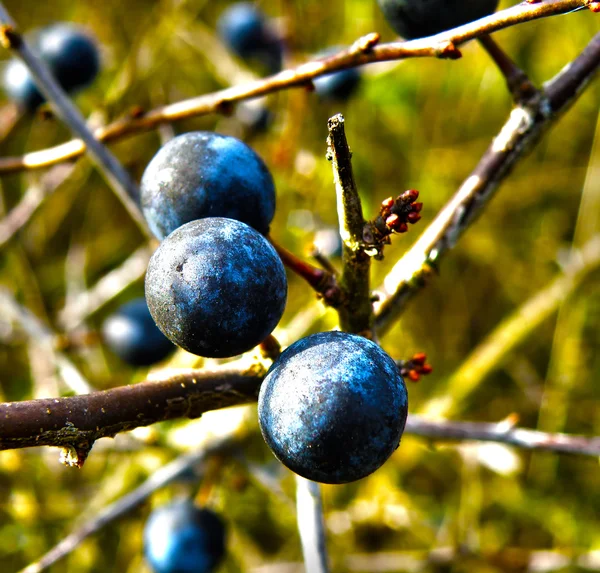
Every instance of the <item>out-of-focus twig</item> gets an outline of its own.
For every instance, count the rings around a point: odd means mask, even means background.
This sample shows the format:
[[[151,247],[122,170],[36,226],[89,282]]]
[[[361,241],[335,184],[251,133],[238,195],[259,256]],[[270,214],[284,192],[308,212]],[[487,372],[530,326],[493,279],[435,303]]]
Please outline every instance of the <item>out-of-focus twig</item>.
[[[462,234],[467,230],[489,201],[499,185],[525,153],[532,149],[542,136],[576,100],[596,74],[600,64],[600,34],[597,34],[580,55],[549,82],[545,85],[540,97],[530,99],[526,105],[515,106],[506,123],[474,170],[410,249],[396,264],[386,278],[380,290],[380,300],[376,307],[375,327],[377,331],[386,331],[400,314],[408,302],[424,285],[439,261],[456,243]]]
[[[547,433],[529,429],[519,428],[505,422],[495,423],[457,422],[446,420],[431,420],[419,415],[410,415],[407,421],[405,433],[425,437],[433,440],[450,441],[461,441],[465,440],[493,442],[516,446],[523,449],[548,451],[593,456],[600,456],[600,436],[593,437],[555,433]]]
[[[298,530],[300,535],[306,572],[315,573],[327,573],[329,568],[326,545],[325,526],[323,516],[320,484],[296,475],[296,502]]]
[[[486,34],[521,23],[554,15],[563,14],[586,7],[593,2],[589,0],[546,0],[535,3],[522,3],[477,21],[431,37],[407,42],[399,42],[377,45],[377,34],[371,34],[358,40],[349,48],[323,59],[309,62],[290,70],[286,70],[267,78],[154,109],[144,114],[132,114],[94,132],[95,137],[102,142],[113,141],[138,132],[152,129],[161,124],[228,109],[236,102],[295,87],[304,87],[317,77],[339,70],[371,63],[419,57],[456,58],[461,56],[457,46]],[[18,157],[8,157],[0,159],[0,173],[39,168],[77,157],[85,152],[85,142],[79,138],[57,146]]]
[[[539,95],[539,91],[522,69],[518,67],[515,63],[497,43],[491,36],[485,35],[479,37],[479,41],[484,48],[492,58],[503,75],[515,103],[518,104],[526,103],[531,98]]]
[[[146,236],[151,236],[149,229],[136,204],[135,199],[140,195],[136,184],[128,173],[114,156],[91,132],[79,110],[75,107],[53,76],[47,65],[35,55],[21,35],[17,32],[15,23],[4,5],[0,1],[0,43],[11,51],[24,62],[34,79],[38,88],[72,132],[84,142],[91,159],[132,217]]]

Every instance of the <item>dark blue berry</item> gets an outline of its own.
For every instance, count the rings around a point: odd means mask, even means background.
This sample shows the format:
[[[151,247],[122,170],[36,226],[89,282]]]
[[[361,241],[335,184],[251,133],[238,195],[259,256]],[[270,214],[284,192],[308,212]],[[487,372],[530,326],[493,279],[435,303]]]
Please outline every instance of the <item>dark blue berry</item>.
[[[499,0],[378,0],[379,5],[392,28],[401,36],[407,39],[421,38],[439,33],[479,19],[493,13],[497,7]]]
[[[175,347],[162,333],[153,320],[144,297],[125,304],[105,320],[102,327],[103,338],[108,347],[125,362],[134,366],[147,366],[161,361],[174,351]]]
[[[255,59],[261,61],[270,72],[275,72],[281,69],[283,51],[281,43],[272,33],[263,14],[256,6],[249,2],[240,2],[232,5],[222,13],[217,23],[217,29],[220,37],[229,48],[242,59],[247,60]]]
[[[225,527],[220,517],[210,510],[198,508],[188,501],[180,501],[159,508],[152,512],[145,526],[144,533],[144,550],[146,558],[154,573],[209,573],[215,570],[225,554]]]
[[[275,209],[275,189],[271,174],[259,156],[243,142],[235,138],[210,132],[189,132],[174,138],[159,150],[146,168],[141,181],[141,200],[143,212],[153,233],[161,239],[187,222],[208,217],[225,217],[239,220],[253,227],[261,233],[267,234]]]
[[[359,71],[355,68],[350,68],[322,76],[313,80],[315,91],[322,99],[336,101],[347,101],[357,90],[361,82],[361,76]]]
[[[152,257],[146,275],[146,299],[152,315],[160,329],[171,341],[192,353],[207,357],[228,357],[243,353],[262,342],[273,330],[282,316],[287,296],[287,282],[284,268],[276,252],[265,238],[246,224],[227,218],[206,218],[191,222],[177,229],[164,240]]]
[[[71,93],[90,84],[98,74],[100,67],[100,61],[98,49],[94,40],[78,26],[66,23],[59,23],[40,30],[31,36],[30,40],[31,48],[49,67],[55,78],[64,90]],[[28,68],[19,60],[11,60],[6,67],[4,75],[4,86],[10,98],[23,108],[32,111],[44,102],[44,98],[38,90]]]
[[[345,483],[357,480],[371,474],[384,463],[398,446],[406,423],[408,400],[404,382],[394,361],[376,344],[362,337],[341,332],[324,332],[303,338],[287,348],[273,364],[261,386],[258,404],[259,421],[263,437],[277,458],[291,470],[306,478],[323,483]]]

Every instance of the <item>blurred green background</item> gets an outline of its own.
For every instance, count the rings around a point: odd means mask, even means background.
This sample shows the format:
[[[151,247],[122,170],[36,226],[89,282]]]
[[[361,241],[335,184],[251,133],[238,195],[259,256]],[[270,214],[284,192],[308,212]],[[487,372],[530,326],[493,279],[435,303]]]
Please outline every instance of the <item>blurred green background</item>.
[[[453,419],[499,421],[515,412],[525,428],[600,435],[600,273],[591,271],[566,301],[466,392],[452,375],[497,325],[558,276],[577,232],[577,247],[600,231],[600,147],[592,147],[598,131],[600,84],[594,83],[562,120],[505,181],[483,215],[441,264],[440,271],[380,343],[395,359],[426,351],[435,373],[409,388],[411,412],[429,411],[438,395],[450,399],[446,414]],[[463,59],[454,62],[423,59],[364,67],[361,91],[348,103],[321,102],[314,93],[298,89],[273,95],[266,101],[275,118],[266,133],[250,133],[235,117],[209,115],[122,140],[111,147],[137,180],[160,144],[172,135],[201,128],[244,137],[272,169],[279,203],[271,235],[297,254],[308,256],[316,231],[337,224],[331,167],[325,158],[326,121],[333,113],[344,113],[355,173],[367,216],[375,216],[380,200],[410,188],[419,189],[424,206],[422,221],[388,247],[385,260],[372,266],[374,289],[471,171],[510,113],[511,100],[500,74],[475,41],[463,48]],[[436,444],[406,435],[401,447],[377,473],[355,484],[323,487],[330,554],[334,571],[600,571],[600,477],[598,459],[519,451],[498,445]],[[293,510],[294,480],[273,458],[259,435],[254,406],[205,416],[202,421],[164,423],[138,433],[139,440],[102,440],[81,471],[63,467],[55,449],[0,452],[0,570],[11,573],[33,561],[89,516],[134,487],[176,455],[233,426],[248,435],[247,460],[209,465],[200,497],[224,516],[229,526],[228,557],[218,571],[291,572],[302,559]],[[144,244],[143,238],[109,188],[84,157],[46,199],[25,227],[1,250],[0,284],[13,292],[17,300],[58,333],[65,352],[96,389],[143,380],[148,373],[123,365],[94,336],[103,320],[122,303],[144,293],[140,277],[73,328],[63,318],[87,290]],[[123,116],[137,105],[147,109],[219,89],[240,80],[249,70],[235,58],[216,58],[214,24],[229,1],[192,0],[79,2],[10,0],[5,4],[23,30],[63,20],[81,23],[94,32],[102,47],[103,69],[98,81],[75,98],[83,113],[98,125]],[[289,67],[332,45],[348,45],[362,35],[377,30],[385,41],[395,38],[373,0],[266,0],[258,4],[288,36]],[[518,26],[493,35],[535,82],[542,84],[578,55],[600,26],[598,16],[586,11]],[[141,554],[141,528],[151,508],[201,485],[187,482],[163,489],[132,513],[103,529],[50,570],[58,572],[148,571]],[[14,324],[0,316],[0,398],[14,400],[68,393],[50,358]],[[278,333],[287,344],[306,329],[314,331],[335,327],[335,312],[325,311],[299,279],[290,275],[289,303]],[[39,115],[19,119],[0,141],[0,156],[15,155],[60,143],[70,136],[65,126]],[[3,176],[0,180],[0,211],[8,213],[48,170]],[[284,493],[278,496],[255,479],[255,462],[281,481]],[[191,366],[195,361],[181,352],[167,366]]]

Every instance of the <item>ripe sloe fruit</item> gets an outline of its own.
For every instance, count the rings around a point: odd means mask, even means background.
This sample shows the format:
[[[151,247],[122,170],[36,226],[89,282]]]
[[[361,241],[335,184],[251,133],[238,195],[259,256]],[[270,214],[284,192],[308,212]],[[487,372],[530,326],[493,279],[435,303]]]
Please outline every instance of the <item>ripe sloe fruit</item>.
[[[264,15],[255,5],[249,2],[240,2],[232,5],[222,13],[217,23],[217,29],[220,37],[228,48],[242,59],[247,60],[255,59],[262,62],[271,73],[281,70],[282,60],[282,47],[281,43],[270,30]]]
[[[378,0],[378,3],[391,27],[401,36],[407,39],[414,39],[434,35],[484,17],[491,14],[496,10],[499,0]]]
[[[235,356],[252,348],[264,340],[273,330],[282,316],[287,296],[287,282],[284,267],[276,252],[265,238],[246,224],[227,218],[206,218],[188,223],[177,229],[164,240],[151,258],[146,275],[146,299],[152,315],[158,326],[171,341],[192,353],[202,356],[218,358]]]
[[[180,501],[159,508],[153,511],[144,527],[144,550],[147,561],[155,573],[209,573],[215,570],[225,553],[225,527],[220,517],[209,509],[200,509],[188,501]]]
[[[79,27],[68,23],[59,23],[42,29],[30,36],[31,48],[49,67],[56,80],[66,92],[73,92],[90,84],[98,74],[100,67],[100,59],[98,49],[94,40]],[[35,110],[44,100],[43,95],[38,91],[34,80],[25,64],[19,60],[13,59],[7,65],[4,75],[4,86],[10,98],[23,108],[29,111]]]
[[[144,215],[153,233],[161,239],[187,222],[208,217],[224,217],[239,220],[253,227],[262,234],[267,234],[275,211],[275,189],[271,174],[259,156],[243,142],[235,138],[210,132],[189,132],[174,138],[159,150],[145,169],[141,182],[141,202]]]
[[[153,320],[144,298],[139,298],[123,305],[113,314],[104,321],[102,328],[103,337],[108,347],[125,362],[134,366],[147,366],[161,361],[174,351],[175,347],[162,333]]]
[[[287,348],[272,365],[261,386],[258,404],[259,423],[265,440],[277,458],[291,470],[310,480],[326,483],[346,483],[360,479],[372,473],[384,463],[398,446],[406,422],[408,401],[404,382],[394,361],[375,343],[359,336],[341,332],[323,332],[303,338]]]

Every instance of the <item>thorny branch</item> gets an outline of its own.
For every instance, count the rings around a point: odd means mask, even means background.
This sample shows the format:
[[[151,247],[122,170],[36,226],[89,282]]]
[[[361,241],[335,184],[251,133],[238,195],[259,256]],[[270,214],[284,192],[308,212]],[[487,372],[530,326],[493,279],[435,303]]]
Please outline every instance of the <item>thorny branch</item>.
[[[536,19],[562,14],[596,5],[590,0],[546,0],[534,3],[522,3],[479,20],[425,39],[377,45],[379,38],[377,34],[371,34],[359,39],[349,48],[323,59],[308,62],[293,69],[283,71],[270,77],[164,106],[145,112],[135,112],[95,131],[94,137],[103,143],[114,141],[138,132],[150,130],[161,124],[207,114],[229,110],[237,102],[262,96],[289,88],[309,86],[314,78],[339,70],[379,62],[421,57],[431,57],[451,59],[461,57],[457,47],[467,42],[498,30]],[[85,143],[80,139],[74,139],[63,144],[43,150],[28,153],[22,156],[0,158],[0,173],[40,168],[78,157],[85,152]]]
[[[545,86],[539,97],[535,97],[526,104],[515,107],[503,127],[471,174],[407,253],[397,262],[379,290],[380,301],[376,310],[375,328],[383,333],[390,327],[409,301],[424,285],[444,254],[454,247],[460,237],[469,227],[487,204],[500,184],[508,175],[517,162],[525,155],[571,106],[596,74],[600,63],[600,34],[597,34],[579,56],[550,81]]]

